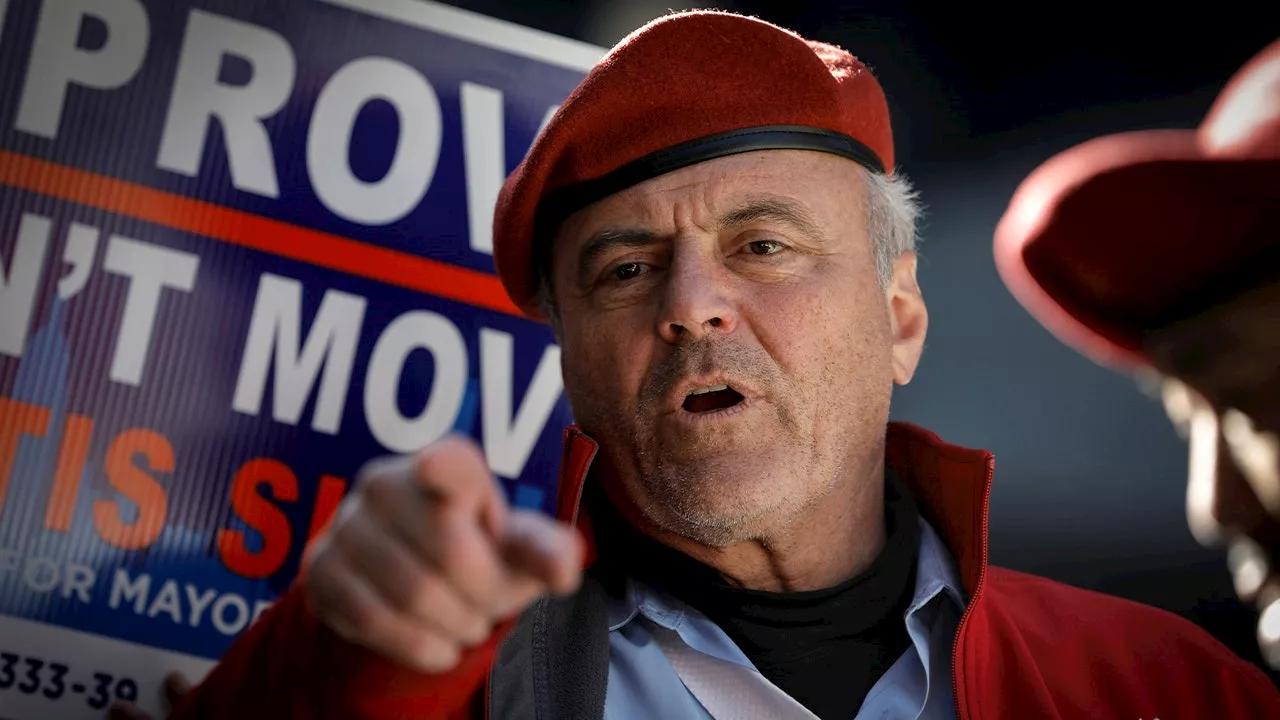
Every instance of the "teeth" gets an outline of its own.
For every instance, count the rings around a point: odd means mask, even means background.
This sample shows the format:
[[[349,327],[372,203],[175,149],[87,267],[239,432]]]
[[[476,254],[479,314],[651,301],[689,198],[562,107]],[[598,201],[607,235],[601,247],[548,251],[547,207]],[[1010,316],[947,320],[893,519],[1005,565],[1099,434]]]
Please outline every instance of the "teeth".
[[[713,392],[727,390],[728,386],[723,384],[695,389],[688,394],[692,395],[698,395]]]

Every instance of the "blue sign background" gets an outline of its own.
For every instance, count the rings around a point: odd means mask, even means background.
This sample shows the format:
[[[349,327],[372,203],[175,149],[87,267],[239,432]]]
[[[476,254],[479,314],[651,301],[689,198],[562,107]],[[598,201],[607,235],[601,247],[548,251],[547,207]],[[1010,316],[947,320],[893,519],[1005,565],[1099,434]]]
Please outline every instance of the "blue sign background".
[[[211,627],[208,617],[192,628],[183,594],[183,623],[174,623],[168,613],[138,615],[127,601],[112,609],[106,600],[117,568],[152,576],[149,604],[165,580],[242,596],[249,604],[281,594],[296,573],[321,474],[352,480],[365,460],[387,452],[372,436],[363,414],[365,373],[375,341],[388,323],[409,310],[428,310],[450,318],[466,340],[470,382],[456,428],[481,439],[479,330],[484,327],[509,333],[515,345],[512,407],[519,407],[551,337],[546,327],[505,313],[478,308],[13,187],[0,187],[0,256],[11,265],[23,213],[53,218],[53,229],[23,357],[0,356],[0,397],[51,409],[47,433],[20,438],[0,516],[0,550],[90,567],[96,575],[92,602],[34,589],[15,571],[0,574],[0,612],[214,659],[234,640]],[[491,274],[492,258],[469,247],[460,93],[464,80],[503,92],[506,170],[511,170],[528,148],[549,108],[562,101],[584,72],[320,2],[145,2],[150,28],[147,56],[131,82],[115,90],[69,87],[57,138],[47,140],[13,127],[41,4],[34,0],[12,0],[0,36],[0,146],[3,150]],[[342,219],[325,208],[312,191],[305,164],[306,138],[317,94],[334,72],[355,58],[389,57],[415,68],[434,88],[442,108],[443,138],[436,171],[426,194],[412,212],[387,226],[369,227]],[[267,121],[280,189],[277,199],[232,188],[221,128],[212,122],[197,178],[158,169],[156,158],[189,13],[193,7],[271,30],[285,38],[297,58],[297,78],[286,106]],[[304,339],[326,290],[338,290],[368,299],[339,435],[311,431],[315,388],[296,426],[272,420],[270,380],[258,416],[233,411],[232,401],[260,278],[265,272],[297,280],[303,285],[302,331]],[[192,292],[164,291],[141,384],[136,387],[110,381],[109,372],[129,280],[101,271],[103,249],[112,234],[197,255],[200,269]],[[242,463],[257,457],[279,459],[291,468],[299,483],[296,502],[272,501],[288,516],[293,540],[284,564],[269,578],[251,581],[226,569],[218,555],[215,538],[220,528],[247,530],[251,552],[263,539],[233,515],[228,498],[231,480]],[[176,461],[173,473],[149,472],[146,457],[135,456],[134,465],[157,478],[167,493],[168,511],[161,536],[145,549],[125,552],[100,539],[93,523],[94,500],[117,500],[128,523],[138,510],[109,484],[102,465],[111,438],[130,428],[149,428],[169,439]],[[43,527],[66,414],[88,415],[95,421],[69,533]],[[506,489],[516,503],[551,511],[562,429],[572,418],[561,397],[522,472]],[[399,119],[390,103],[374,100],[362,109],[349,150],[349,166],[366,183],[385,174],[399,136]],[[72,220],[102,230],[94,269],[84,290],[64,302],[56,297],[63,247]],[[412,416],[428,398],[435,377],[431,353],[417,350],[407,362],[398,393],[401,412]],[[91,18],[80,27],[79,47],[96,48],[111,40],[105,26]],[[220,70],[220,81],[234,85],[250,80],[245,62],[229,56]]]

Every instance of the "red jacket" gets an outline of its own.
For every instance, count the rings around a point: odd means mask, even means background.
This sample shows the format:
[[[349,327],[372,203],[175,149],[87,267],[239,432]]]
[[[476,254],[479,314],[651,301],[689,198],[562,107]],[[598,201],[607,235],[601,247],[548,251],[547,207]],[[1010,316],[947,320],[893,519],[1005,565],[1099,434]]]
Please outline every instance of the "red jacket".
[[[959,720],[999,718],[1078,719],[1096,716],[1122,719],[1280,718],[1280,694],[1261,670],[1245,662],[1195,625],[1164,611],[987,564],[988,504],[994,461],[990,453],[948,445],[926,430],[893,422],[888,431],[887,462],[911,488],[922,510],[954,555],[969,603],[955,639],[953,665],[956,710]],[[239,639],[199,688],[186,699],[173,717],[213,720],[355,718],[461,719],[486,717],[497,672],[490,672],[497,649],[514,623],[499,628],[488,643],[468,653],[455,671],[437,676],[413,673],[338,638],[316,620],[296,586]],[[576,517],[580,493],[597,446],[573,427],[566,431],[557,517],[580,526],[589,539],[589,519]],[[516,630],[501,651],[526,658],[540,654],[517,645],[529,642],[529,634]],[[556,668],[538,670],[539,681],[562,682],[569,663],[542,658]],[[586,674],[607,674],[607,668],[588,668]],[[534,691],[529,693],[528,715],[533,716]]]

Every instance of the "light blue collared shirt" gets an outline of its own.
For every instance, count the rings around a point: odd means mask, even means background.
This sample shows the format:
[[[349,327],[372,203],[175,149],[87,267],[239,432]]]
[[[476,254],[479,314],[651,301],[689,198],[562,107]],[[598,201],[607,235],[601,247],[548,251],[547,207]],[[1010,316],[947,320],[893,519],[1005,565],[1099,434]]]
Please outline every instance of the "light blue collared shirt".
[[[692,649],[739,666],[767,682],[750,661],[722,629],[693,608],[668,595],[633,581],[628,584],[626,597],[616,599],[609,608],[610,660],[604,720],[631,720],[637,718],[662,718],[666,720],[710,720],[710,715],[684,685],[649,631],[649,622],[672,631]],[[919,720],[955,720],[952,686],[952,646],[965,604],[952,556],[930,525],[920,517],[920,539],[915,590],[904,620],[912,644],[870,689],[856,717],[860,720],[914,719]]]

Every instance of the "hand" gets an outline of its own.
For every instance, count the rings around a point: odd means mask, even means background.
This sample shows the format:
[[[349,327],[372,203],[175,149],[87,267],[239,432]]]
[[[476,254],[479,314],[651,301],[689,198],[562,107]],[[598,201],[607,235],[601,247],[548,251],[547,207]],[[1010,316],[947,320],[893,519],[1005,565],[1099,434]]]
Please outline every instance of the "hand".
[[[179,673],[174,673],[165,678],[164,687],[167,707],[170,711],[192,688],[191,684],[186,677]],[[110,709],[108,715],[108,720],[155,720],[131,703],[120,702],[113,705]]]
[[[302,586],[317,616],[341,636],[416,670],[436,673],[448,671],[458,663],[463,649],[486,641],[496,623],[519,612],[544,593],[566,594],[578,589],[584,548],[578,532],[541,514],[507,507],[501,490],[474,441],[450,436],[414,456],[373,461],[361,471],[356,487],[344,501],[331,526],[311,545]]]

